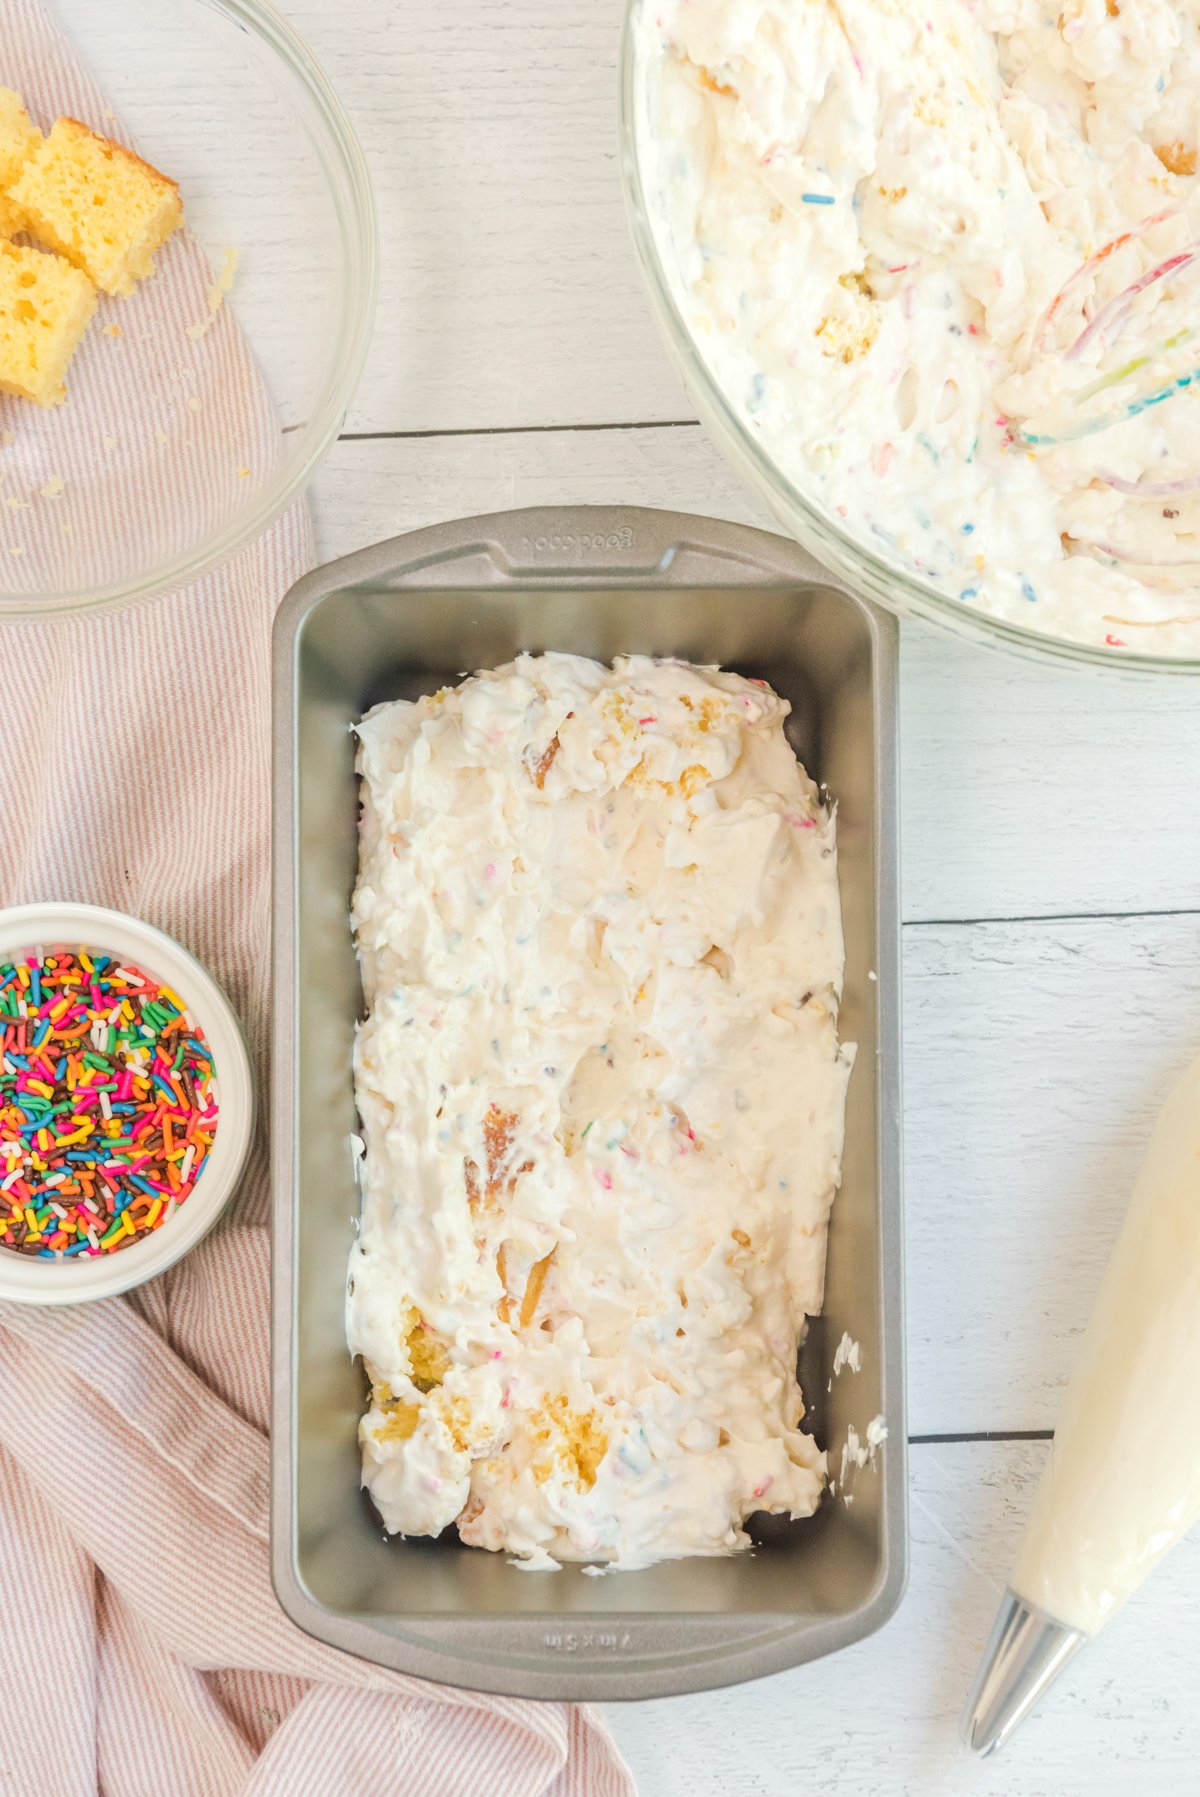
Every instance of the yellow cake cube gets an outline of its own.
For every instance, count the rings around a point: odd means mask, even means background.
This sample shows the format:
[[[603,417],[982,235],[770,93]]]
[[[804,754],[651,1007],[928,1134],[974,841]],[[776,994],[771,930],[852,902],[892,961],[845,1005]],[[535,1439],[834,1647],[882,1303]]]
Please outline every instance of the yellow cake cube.
[[[48,407],[65,399],[65,376],[69,363],[92,318],[97,302],[96,290],[86,275],[57,255],[0,241],[0,391],[24,396]]]
[[[0,87],[0,237],[10,238],[25,226],[19,209],[8,199],[8,191],[42,141],[41,134],[30,119],[20,96],[10,88]]]
[[[183,210],[177,185],[127,150],[95,134],[75,119],[60,118],[29,159],[9,195],[25,217],[30,234],[84,271],[100,290],[113,295],[132,295],[137,282],[153,273],[153,254],[182,222]]]

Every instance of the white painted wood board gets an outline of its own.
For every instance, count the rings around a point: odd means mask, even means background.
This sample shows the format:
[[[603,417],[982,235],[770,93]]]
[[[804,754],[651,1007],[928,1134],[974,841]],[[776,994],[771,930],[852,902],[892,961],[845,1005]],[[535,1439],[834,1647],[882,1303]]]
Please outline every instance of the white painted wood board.
[[[618,176],[616,58],[622,9],[616,0],[587,5],[545,5],[542,0],[477,0],[446,6],[419,0],[292,0],[285,9],[321,59],[354,121],[370,164],[385,221],[382,299],[374,349],[349,425],[350,430],[447,429],[687,418],[693,415],[660,351],[630,252]]]
[[[1200,1716],[1191,1693],[1200,1652],[1200,1544],[1188,1542],[1083,1657],[1001,1759],[979,1766],[957,1751],[957,1718],[1012,1555],[1044,1443],[979,1436],[1048,1428],[1164,1082],[1200,1043],[1200,833],[1194,820],[1200,701],[1185,684],[1106,680],[1033,667],[906,628],[902,652],[906,1136],[911,1424],[916,1436],[967,1435],[913,1446],[913,1566],[909,1595],[882,1635],[837,1658],[752,1687],[609,1712],[646,1797],[780,1797],[814,1787],[836,1796],[1155,1797],[1199,1789]],[[469,0],[451,9],[421,0],[286,0],[286,8],[326,63],[361,132],[379,194],[384,243],[384,295],[370,363],[348,430],[318,481],[314,497],[324,558],[438,519],[533,503],[641,503],[771,524],[697,427],[655,338],[628,247],[617,179],[614,64],[619,5],[546,7],[531,0]]]
[[[608,1719],[639,1778],[642,1797],[792,1797],[814,1791],[830,1797],[1188,1797],[1199,1788],[1200,1710],[1194,1698],[1194,1670],[1200,1655],[1200,1542],[1190,1539],[1064,1673],[1050,1702],[994,1760],[974,1761],[957,1745],[960,1713],[991,1622],[1045,1448],[1043,1443],[971,1443],[919,1447],[912,1452],[912,1571],[909,1591],[897,1616],[879,1635],[829,1660],[732,1690],[607,1710]]]

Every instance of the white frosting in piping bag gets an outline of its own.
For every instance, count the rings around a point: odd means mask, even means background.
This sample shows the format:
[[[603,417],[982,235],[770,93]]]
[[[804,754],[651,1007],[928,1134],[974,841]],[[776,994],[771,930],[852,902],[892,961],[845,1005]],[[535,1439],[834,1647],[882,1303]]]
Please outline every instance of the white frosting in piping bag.
[[[1055,1620],[1090,1634],[1099,1629],[1200,1516],[1200,1126],[1200,1060],[1173,1090],[1160,1115],[1135,1192],[1086,1332],[1022,1544],[1012,1589]]]
[[[637,24],[647,206],[675,297],[701,354],[747,428],[798,488],[882,559],[930,580],[950,597],[1029,627],[1113,648],[1200,656],[1200,333],[1200,204],[1196,199],[1200,0],[728,0],[643,0]]]
[[[359,726],[363,808],[361,870],[353,910],[369,1014],[358,1036],[355,1079],[366,1144],[361,1232],[352,1257],[347,1333],[373,1381],[372,1405],[361,1426],[365,1480],[388,1530],[432,1534],[456,1522],[464,1540],[545,1566],[579,1557],[629,1566],[746,1546],[744,1519],[757,1510],[809,1514],[822,1490],[825,1459],[805,1432],[794,1366],[806,1315],[821,1305],[826,1220],[838,1178],[850,1053],[836,1038],[843,959],[833,820],[782,733],[788,706],[762,684],[710,669],[631,658],[609,670],[581,658],[555,655],[520,660],[424,700],[380,707]]]

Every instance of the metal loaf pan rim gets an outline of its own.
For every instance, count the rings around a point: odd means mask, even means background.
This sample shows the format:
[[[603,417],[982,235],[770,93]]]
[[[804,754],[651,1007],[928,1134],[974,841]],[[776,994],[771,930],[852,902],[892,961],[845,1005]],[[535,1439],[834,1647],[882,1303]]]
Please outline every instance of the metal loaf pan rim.
[[[271,1572],[284,1611],[308,1633],[348,1652],[414,1675],[497,1694],[560,1700],[638,1699],[711,1689],[772,1673],[838,1650],[877,1631],[893,1614],[906,1588],[908,1555],[904,1374],[901,1162],[899,912],[896,700],[898,631],[895,619],[849,588],[794,543],[765,531],[686,514],[642,508],[572,506],[527,508],[434,525],[374,545],[315,570],[291,589],[276,615],[273,640],[274,951]],[[875,1121],[882,1267],[881,1376],[890,1436],[881,1461],[883,1550],[879,1577],[859,1607],[837,1615],[666,1613],[636,1615],[630,1656],[605,1660],[519,1645],[530,1619],[496,1615],[367,1617],[326,1607],[306,1588],[297,1566],[295,1490],[295,1302],[297,1093],[295,1072],[298,654],[305,623],[322,601],[343,589],[382,585],[467,590],[729,586],[799,586],[832,590],[853,605],[869,629],[875,772],[875,957],[879,1074]],[[544,1641],[579,1642],[587,1634],[578,1614],[535,1618]]]

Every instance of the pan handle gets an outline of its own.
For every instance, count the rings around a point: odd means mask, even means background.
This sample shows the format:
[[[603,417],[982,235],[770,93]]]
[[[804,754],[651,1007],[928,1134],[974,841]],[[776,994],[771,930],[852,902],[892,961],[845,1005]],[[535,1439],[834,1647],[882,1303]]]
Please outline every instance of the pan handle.
[[[684,513],[631,506],[561,506],[527,508],[441,523],[381,542],[307,575],[288,593],[275,616],[275,653],[286,665],[306,615],[335,589],[364,584],[386,588],[469,587],[481,590],[506,586],[600,588],[638,584],[662,588],[761,586],[774,580],[787,587],[816,586],[841,590],[872,616],[876,636],[884,631],[884,616],[793,540],[764,530]]]
[[[639,578],[675,586],[695,584],[759,584],[773,573],[790,583],[809,581],[825,585],[838,584],[816,560],[792,541],[763,531],[718,520],[650,508],[583,506],[579,507],[540,507],[501,513],[472,521],[478,539],[485,538],[501,578],[535,582],[588,579]]]

